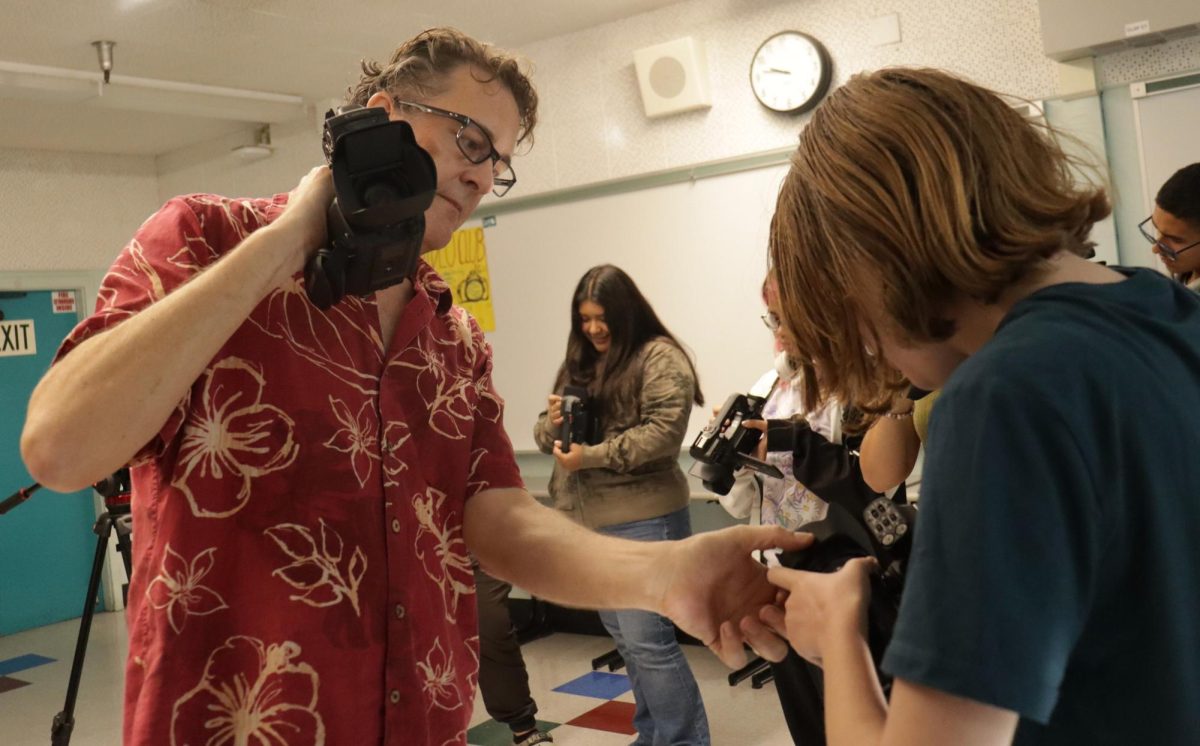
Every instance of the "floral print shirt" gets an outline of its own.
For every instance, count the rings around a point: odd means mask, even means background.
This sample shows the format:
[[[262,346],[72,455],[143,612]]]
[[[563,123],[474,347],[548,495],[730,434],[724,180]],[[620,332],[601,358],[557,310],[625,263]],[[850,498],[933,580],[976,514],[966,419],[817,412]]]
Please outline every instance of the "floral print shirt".
[[[794,477],[793,454],[789,452],[768,452],[766,461],[776,466],[785,475],[783,479],[762,479],[761,524],[766,525],[779,525],[792,530],[808,523],[825,519],[829,505]],[[762,415],[764,419],[789,419],[802,413],[811,430],[834,443],[841,443],[842,406],[832,399],[814,411],[804,413],[800,382],[780,379],[764,405]]]
[[[478,643],[472,570],[462,531],[465,501],[483,489],[522,486],[510,443],[502,428],[502,402],[492,386],[491,351],[473,318],[453,304],[446,283],[423,261],[414,280],[415,292],[387,345],[382,338],[375,298],[349,297],[323,313],[309,302],[299,273],[287,287],[270,292],[217,354],[151,443],[145,446],[132,464],[135,565],[129,595],[124,737],[126,744],[418,744],[464,744],[477,681]],[[172,200],[142,226],[106,276],[95,313],[71,332],[59,356],[163,298],[281,213],[288,197],[256,200],[193,195]],[[138,391],[129,391],[129,406],[138,407]]]

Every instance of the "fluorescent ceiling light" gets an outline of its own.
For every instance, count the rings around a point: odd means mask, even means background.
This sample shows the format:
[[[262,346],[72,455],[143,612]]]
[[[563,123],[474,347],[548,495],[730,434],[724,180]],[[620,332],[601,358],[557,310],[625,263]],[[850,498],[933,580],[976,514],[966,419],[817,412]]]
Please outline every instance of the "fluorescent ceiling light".
[[[195,117],[248,122],[282,122],[305,116],[305,100],[299,96],[120,75],[112,75],[109,84],[104,84],[101,73],[0,61],[0,97],[62,102],[127,110],[177,114]]]

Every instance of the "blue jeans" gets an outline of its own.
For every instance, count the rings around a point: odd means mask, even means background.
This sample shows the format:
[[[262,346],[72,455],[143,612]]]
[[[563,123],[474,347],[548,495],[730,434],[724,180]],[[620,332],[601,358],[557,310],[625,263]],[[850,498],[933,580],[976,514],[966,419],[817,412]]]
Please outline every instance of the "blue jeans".
[[[673,622],[657,614],[639,610],[600,611],[601,619],[623,658],[634,694],[636,710],[633,722],[638,734],[634,746],[708,746],[710,742],[708,722],[696,680],[676,640]],[[598,530],[605,534],[638,541],[656,541],[682,539],[691,534],[689,511],[685,508],[664,516],[605,527]]]

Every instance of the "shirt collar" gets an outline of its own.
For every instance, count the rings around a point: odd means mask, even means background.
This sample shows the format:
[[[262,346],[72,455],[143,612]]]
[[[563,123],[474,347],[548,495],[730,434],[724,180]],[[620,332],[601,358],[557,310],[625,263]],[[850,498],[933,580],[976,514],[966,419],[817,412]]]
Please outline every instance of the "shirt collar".
[[[423,288],[434,303],[437,314],[442,315],[448,313],[453,303],[453,298],[449,286],[433,267],[422,258],[419,262],[415,278],[415,284]]]

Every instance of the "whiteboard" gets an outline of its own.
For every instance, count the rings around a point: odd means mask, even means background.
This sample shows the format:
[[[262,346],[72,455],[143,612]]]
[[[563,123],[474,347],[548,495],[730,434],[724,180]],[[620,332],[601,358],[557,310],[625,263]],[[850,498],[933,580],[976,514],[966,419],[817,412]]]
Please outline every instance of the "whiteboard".
[[[624,269],[634,279],[665,325],[693,353],[707,405],[693,409],[686,446],[730,393],[746,391],[773,363],[773,340],[759,318],[764,311],[760,289],[766,272],[769,223],[787,163],[769,167],[502,214],[484,231],[496,329],[486,335],[494,350],[494,381],[506,404],[504,424],[516,450],[534,450],[533,429],[565,354],[573,293],[578,280],[590,267],[608,262]]]
[[[1099,96],[1090,96],[1068,100],[1046,100],[1043,105],[1045,119],[1057,130],[1070,136],[1059,141],[1065,151],[1085,164],[1097,166],[1097,171],[1072,167],[1072,173],[1077,184],[1084,186],[1103,184],[1103,175],[1110,169],[1106,151],[1104,122]],[[1093,225],[1089,238],[1095,245],[1095,259],[1110,264],[1121,264],[1118,245],[1115,212]]]
[[[1142,173],[1144,203],[1143,218],[1150,215],[1153,209],[1155,196],[1165,181],[1181,167],[1200,161],[1200,138],[1196,134],[1196,119],[1200,111],[1200,86],[1134,98],[1134,106]],[[1146,266],[1163,266],[1153,255],[1149,242],[1141,242],[1137,248],[1137,263]]]

